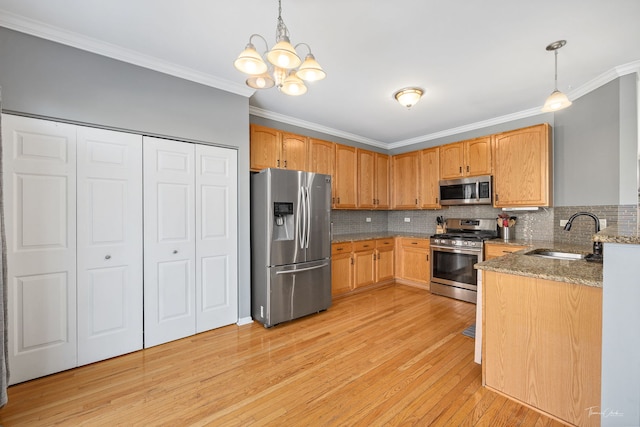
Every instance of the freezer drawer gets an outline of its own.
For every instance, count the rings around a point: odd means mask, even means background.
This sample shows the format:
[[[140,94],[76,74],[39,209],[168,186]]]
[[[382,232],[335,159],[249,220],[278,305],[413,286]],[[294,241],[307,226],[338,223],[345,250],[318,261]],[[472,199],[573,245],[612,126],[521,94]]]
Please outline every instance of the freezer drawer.
[[[267,328],[276,324],[325,310],[331,305],[331,263],[329,258],[324,260],[285,266],[273,267],[269,269],[269,285],[266,297],[266,306],[262,304],[253,311],[263,315],[258,318]]]

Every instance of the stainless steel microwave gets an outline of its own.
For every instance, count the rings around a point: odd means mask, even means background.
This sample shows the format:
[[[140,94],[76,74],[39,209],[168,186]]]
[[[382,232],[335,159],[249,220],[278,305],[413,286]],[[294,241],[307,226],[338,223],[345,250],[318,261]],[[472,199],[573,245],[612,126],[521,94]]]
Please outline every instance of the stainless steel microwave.
[[[492,204],[492,176],[487,175],[483,176],[472,177],[450,180],[443,180],[439,181],[440,193],[440,204],[445,206],[456,205],[473,205]]]

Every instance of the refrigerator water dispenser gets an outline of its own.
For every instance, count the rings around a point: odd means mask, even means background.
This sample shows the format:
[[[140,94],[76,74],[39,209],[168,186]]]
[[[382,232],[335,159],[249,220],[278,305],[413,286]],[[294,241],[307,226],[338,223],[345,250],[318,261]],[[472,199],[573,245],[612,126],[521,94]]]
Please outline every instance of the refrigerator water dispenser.
[[[273,240],[281,241],[284,240],[294,240],[294,230],[295,222],[294,224],[293,202],[274,202],[274,215],[275,225],[273,228]]]

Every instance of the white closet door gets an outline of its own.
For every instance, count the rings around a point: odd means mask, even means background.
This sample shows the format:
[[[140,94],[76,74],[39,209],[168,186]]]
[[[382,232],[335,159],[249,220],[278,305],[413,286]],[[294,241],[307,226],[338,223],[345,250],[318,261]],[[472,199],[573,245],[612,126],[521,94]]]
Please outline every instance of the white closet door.
[[[144,186],[144,346],[148,347],[195,334],[195,264],[194,161],[195,146],[191,144],[148,137],[143,138]]]
[[[3,115],[4,203],[5,207],[8,269],[8,306],[10,385],[74,367],[77,363],[76,316],[76,126],[8,115]]]
[[[78,288],[77,292],[78,314],[78,364],[83,365],[141,349],[143,337],[143,299],[142,196],[142,136],[78,126],[77,165],[78,200],[77,204]]]
[[[197,303],[196,318],[196,331],[201,332],[237,322],[237,212],[237,152],[233,150],[203,145],[196,145],[196,299]]]

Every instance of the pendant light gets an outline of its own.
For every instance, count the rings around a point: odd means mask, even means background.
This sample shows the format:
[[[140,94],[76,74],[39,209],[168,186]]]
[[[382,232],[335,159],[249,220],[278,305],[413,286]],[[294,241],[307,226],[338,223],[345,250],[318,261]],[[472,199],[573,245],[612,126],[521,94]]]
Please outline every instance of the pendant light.
[[[394,93],[394,97],[400,104],[409,109],[418,102],[421,98],[424,92],[422,89],[415,87],[409,87],[407,88],[401,89]]]
[[[256,89],[267,89],[275,86],[282,92],[288,95],[297,96],[306,93],[307,89],[304,83],[324,79],[326,74],[311,52],[311,48],[305,43],[300,43],[295,46],[291,44],[288,30],[282,18],[281,0],[278,0],[279,7],[276,34],[276,43],[270,51],[268,45],[264,37],[258,34],[251,35],[249,42],[234,62],[235,68],[249,76],[245,84]],[[267,47],[264,57],[258,53],[252,42],[255,36],[262,39]],[[296,50],[299,46],[304,46],[309,50],[303,62]]]
[[[559,91],[557,87],[557,61],[558,49],[562,48],[566,44],[566,40],[560,40],[549,44],[546,48],[547,51],[554,51],[555,61],[555,88],[551,95],[547,98],[541,111],[546,112],[554,112],[569,107],[572,103],[565,94]]]

